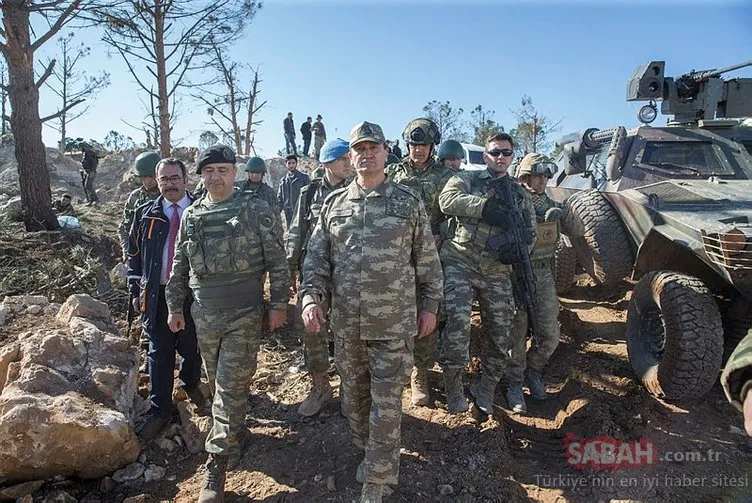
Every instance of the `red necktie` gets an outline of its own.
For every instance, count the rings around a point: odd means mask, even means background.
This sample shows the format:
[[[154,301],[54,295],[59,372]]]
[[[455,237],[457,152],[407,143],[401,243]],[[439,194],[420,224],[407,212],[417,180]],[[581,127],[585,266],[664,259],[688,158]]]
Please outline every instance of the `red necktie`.
[[[173,211],[170,218],[170,225],[168,238],[167,267],[165,277],[169,279],[172,267],[174,255],[174,250],[180,223],[179,207],[177,203],[173,203],[171,207]]]

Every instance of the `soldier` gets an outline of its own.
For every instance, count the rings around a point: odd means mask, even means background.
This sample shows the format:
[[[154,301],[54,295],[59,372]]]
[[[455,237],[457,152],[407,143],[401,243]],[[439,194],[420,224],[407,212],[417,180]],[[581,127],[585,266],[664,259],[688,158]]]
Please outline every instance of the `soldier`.
[[[250,193],[237,190],[233,185],[237,171],[234,151],[225,145],[213,145],[199,155],[197,167],[207,190],[207,195],[185,210],[181,222],[178,239],[175,249],[172,273],[166,288],[166,301],[169,314],[168,323],[173,333],[184,329],[186,324],[183,307],[190,290],[195,300],[191,308],[191,314],[195,323],[199,347],[213,397],[213,424],[204,446],[209,455],[203,488],[198,502],[222,501],[228,456],[239,453],[241,435],[244,425],[250,380],[256,370],[264,302],[264,274],[269,272],[270,292],[269,329],[273,330],[285,323],[287,304],[287,286],[289,281],[279,220],[267,205]]]
[[[743,412],[746,433],[752,437],[752,329],[738,345],[729,358],[722,373],[721,382],[726,396],[730,403]]]
[[[129,195],[124,206],[123,215],[118,229],[120,242],[123,255],[123,262],[127,264],[127,256],[129,233],[136,208],[147,202],[157,198],[160,194],[155,175],[155,167],[162,157],[156,152],[143,152],[137,156],[132,167],[132,173],[140,179],[142,186],[132,191]]]
[[[94,185],[99,160],[95,151],[87,143],[82,143],[81,146],[83,155],[81,160],[83,176],[84,189],[85,197],[87,201],[87,206],[97,204],[99,200]]]
[[[277,197],[272,188],[263,181],[264,176],[267,172],[266,163],[261,157],[251,157],[246,163],[245,171],[248,173],[248,179],[238,186],[241,191],[249,191],[265,202],[271,207],[275,214],[279,217]]]
[[[323,177],[313,179],[311,183],[302,189],[293,219],[286,239],[287,257],[291,270],[295,274],[303,269],[303,264],[309,239],[318,220],[323,202],[327,195],[336,189],[345,186],[352,178],[353,171],[348,154],[349,150],[349,143],[341,138],[326,142],[321,150],[320,159],[324,167]],[[329,331],[328,327],[317,333],[304,331],[304,352],[306,365],[313,382],[312,390],[299,407],[298,412],[301,416],[312,416],[318,413],[320,409],[332,396],[332,390],[327,373],[329,366],[327,346]],[[301,307],[300,298],[297,306]]]
[[[530,217],[534,211],[530,195],[518,184],[507,179],[500,181],[509,183],[515,201],[510,204],[493,197],[489,192],[489,181],[507,177],[507,171],[514,155],[512,137],[505,133],[500,133],[489,138],[483,155],[488,169],[480,171],[461,171],[451,178],[440,195],[439,201],[442,211],[456,219],[456,229],[453,236],[441,247],[441,256],[444,267],[446,325],[439,342],[439,361],[444,373],[444,380],[448,410],[453,413],[468,411],[468,405],[462,389],[462,373],[469,361],[470,319],[474,295],[478,296],[484,332],[480,378],[470,386],[470,391],[478,408],[486,414],[492,414],[495,389],[507,366],[509,351],[512,345],[510,330],[515,307],[512,289],[511,266],[501,261],[500,250],[492,249],[488,242],[489,238],[496,236],[505,237],[514,243],[510,211],[521,211],[527,218],[525,231],[530,245],[535,235],[535,224]]]
[[[285,218],[286,228],[289,228],[300,193],[301,189],[310,182],[309,176],[297,170],[297,155],[288,155],[286,158],[286,165],[288,172],[280,181],[277,193],[278,207],[285,212]]]
[[[370,122],[360,122],[350,131],[350,158],[356,170],[356,179],[346,187],[334,191],[325,200],[318,223],[310,240],[304,265],[303,298],[303,319],[306,329],[316,332],[322,329],[326,320],[323,303],[331,297],[331,326],[335,340],[335,363],[342,379],[342,401],[354,445],[365,450],[364,460],[358,468],[357,478],[363,485],[360,502],[381,502],[387,484],[396,484],[398,480],[400,449],[401,395],[412,365],[412,344],[414,336],[423,337],[435,330],[437,309],[442,298],[440,264],[423,204],[412,190],[387,178],[384,171],[387,154],[386,143],[381,127]]]
[[[543,154],[532,153],[526,155],[518,165],[517,179],[531,195],[538,227],[538,236],[530,256],[535,277],[535,314],[539,333],[532,334],[534,342],[530,350],[526,352],[528,325],[528,314],[523,308],[517,311],[513,320],[512,331],[513,345],[507,379],[509,386],[506,396],[509,406],[514,412],[523,413],[527,410],[522,388],[523,378],[535,399],[544,400],[547,396],[546,388],[541,378],[541,372],[558,345],[560,334],[558,319],[559,307],[553,271],[555,251],[560,229],[569,236],[583,236],[584,224],[568,207],[555,202],[545,192],[546,185],[557,169],[555,164]]]
[[[314,157],[319,161],[320,151],[322,147],[326,141],[326,133],[324,125],[322,121],[322,116],[317,114],[316,120],[311,127],[314,137]]]
[[[77,216],[77,214],[71,203],[72,199],[70,194],[65,193],[59,200],[55,200],[52,204],[52,208],[53,212],[57,215],[64,216]]]
[[[460,171],[462,162],[465,158],[465,152],[461,144],[455,140],[445,140],[440,146],[438,152],[438,161],[444,166],[450,169],[455,173]]]
[[[183,312],[185,319],[185,329],[174,335],[167,324],[168,313],[165,298],[165,288],[172,266],[174,248],[178,233],[180,218],[185,209],[192,204],[193,198],[186,190],[187,174],[185,165],[179,159],[169,158],[160,161],[156,167],[157,181],[161,195],[136,209],[129,234],[128,263],[129,291],[134,311],[142,314],[141,321],[149,340],[148,361],[150,384],[150,411],[137,428],[137,433],[143,442],[147,442],[156,436],[168,423],[174,411],[172,401],[176,349],[182,358],[179,376],[181,385],[197,408],[203,410],[205,399],[199,387],[201,372],[201,360],[198,348],[194,323],[190,315],[191,295],[186,296]]]
[[[438,197],[445,184],[454,173],[440,164],[433,158],[434,148],[440,141],[440,133],[435,123],[428,118],[418,118],[409,122],[403,133],[403,138],[408,146],[408,157],[398,164],[389,165],[386,169],[387,176],[392,180],[411,187],[420,195],[427,211],[437,249],[441,248],[441,238],[445,217],[439,208]],[[433,367],[436,360],[436,332],[415,342],[414,355],[415,366],[411,376],[411,401],[413,405],[424,406],[429,404],[428,370]]]

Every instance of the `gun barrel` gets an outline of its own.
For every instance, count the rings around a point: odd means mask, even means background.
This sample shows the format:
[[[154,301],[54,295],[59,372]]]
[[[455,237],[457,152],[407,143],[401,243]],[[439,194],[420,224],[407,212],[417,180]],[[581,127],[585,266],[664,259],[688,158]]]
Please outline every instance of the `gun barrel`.
[[[691,75],[692,80],[699,82],[707,79],[716,77],[728,72],[750,66],[752,66],[752,60],[749,61],[719,69],[709,70],[698,72]]]

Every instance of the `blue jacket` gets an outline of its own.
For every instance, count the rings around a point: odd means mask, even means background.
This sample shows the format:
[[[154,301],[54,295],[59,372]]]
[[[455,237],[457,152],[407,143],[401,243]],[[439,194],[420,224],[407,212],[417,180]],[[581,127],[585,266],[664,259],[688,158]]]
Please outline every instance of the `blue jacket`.
[[[132,298],[139,298],[142,317],[142,323],[147,333],[153,330],[157,312],[160,281],[162,272],[162,254],[168,238],[170,223],[163,210],[163,204],[164,196],[159,197],[136,208],[129,234],[128,251],[128,265],[129,293]],[[187,298],[186,307],[192,302],[192,298]],[[196,199],[188,192],[191,203]]]

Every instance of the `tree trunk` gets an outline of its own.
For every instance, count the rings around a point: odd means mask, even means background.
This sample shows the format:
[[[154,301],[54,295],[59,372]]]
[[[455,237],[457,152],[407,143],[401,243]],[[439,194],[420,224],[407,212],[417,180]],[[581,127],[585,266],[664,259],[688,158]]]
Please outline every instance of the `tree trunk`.
[[[157,67],[158,93],[159,131],[159,138],[160,152],[163,157],[169,157],[171,150],[171,141],[169,103],[169,92],[167,84],[167,75],[165,53],[164,35],[165,25],[164,7],[160,0],[155,3],[155,56]]]
[[[34,55],[31,45],[29,23],[29,12],[26,0],[6,0],[1,3],[3,15],[3,22],[7,40],[6,53],[9,76],[9,99],[12,110],[11,121],[11,128],[14,138],[14,147],[18,168],[21,200],[26,231],[51,230],[58,227],[57,220],[51,209],[51,200],[50,177],[47,169],[45,148],[42,139],[42,125],[38,109],[39,93],[35,83],[34,64]]]

